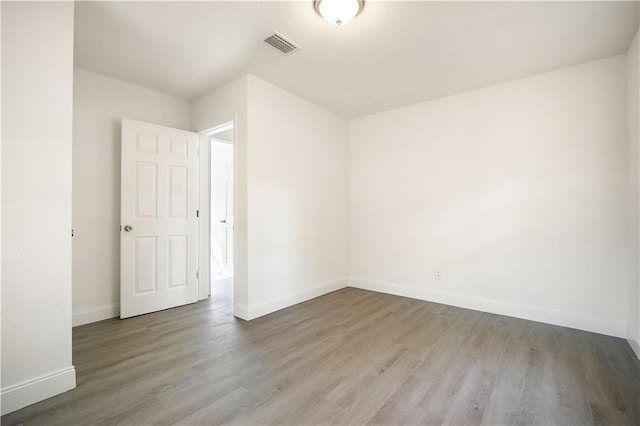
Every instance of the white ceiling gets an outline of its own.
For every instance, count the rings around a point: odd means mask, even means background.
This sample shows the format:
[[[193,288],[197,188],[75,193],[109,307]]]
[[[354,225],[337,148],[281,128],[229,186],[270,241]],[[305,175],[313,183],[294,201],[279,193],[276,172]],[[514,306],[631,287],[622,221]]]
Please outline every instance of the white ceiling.
[[[314,13],[312,0],[289,2],[77,2],[75,16],[75,62],[77,66],[185,99],[193,99],[246,73],[250,73],[349,118],[365,115],[618,54],[625,53],[638,27],[638,2],[367,2],[362,13],[347,26],[339,28],[328,25]],[[287,57],[261,40],[274,31],[278,31],[301,46],[302,50]]]

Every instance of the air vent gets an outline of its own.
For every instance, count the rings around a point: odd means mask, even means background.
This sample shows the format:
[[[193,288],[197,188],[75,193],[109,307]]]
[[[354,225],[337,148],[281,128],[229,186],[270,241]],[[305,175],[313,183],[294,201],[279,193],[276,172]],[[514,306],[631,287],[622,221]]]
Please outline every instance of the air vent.
[[[287,39],[283,36],[277,33],[275,33],[270,36],[264,40],[267,43],[282,52],[286,54],[290,54],[300,49],[295,43]]]

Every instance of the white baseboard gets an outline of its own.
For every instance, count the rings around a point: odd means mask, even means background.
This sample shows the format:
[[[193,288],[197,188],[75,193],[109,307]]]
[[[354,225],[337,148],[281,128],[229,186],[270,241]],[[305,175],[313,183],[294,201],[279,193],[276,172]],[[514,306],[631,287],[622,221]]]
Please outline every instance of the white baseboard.
[[[634,336],[630,333],[628,333],[627,340],[631,348],[637,357],[639,360],[640,358],[640,339]]]
[[[249,308],[247,305],[241,304],[235,304],[234,307],[234,316],[244,320],[250,320],[249,315]]]
[[[76,382],[75,368],[71,366],[66,368],[43,375],[8,387],[1,390],[1,411],[2,415],[15,411],[19,409],[75,388]]]
[[[303,302],[323,295],[343,288],[347,287],[347,278],[342,278],[322,283],[293,293],[292,293],[265,301],[250,305],[235,304],[234,309],[234,315],[242,319],[249,320],[255,319],[271,313]]]
[[[617,337],[626,338],[626,323],[602,318],[508,302],[465,295],[423,289],[391,283],[370,280],[354,277],[350,277],[348,286],[379,292],[454,306],[474,310],[524,319],[597,333]]]
[[[95,322],[117,317],[120,315],[120,304],[111,304],[77,311],[72,314],[72,326],[74,327]]]

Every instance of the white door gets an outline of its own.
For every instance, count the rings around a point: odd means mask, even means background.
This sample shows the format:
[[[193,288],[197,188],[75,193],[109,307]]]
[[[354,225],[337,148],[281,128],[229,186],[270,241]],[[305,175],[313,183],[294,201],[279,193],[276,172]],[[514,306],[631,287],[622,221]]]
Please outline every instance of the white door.
[[[226,241],[224,253],[224,271],[226,274],[233,275],[233,241],[233,231],[234,227],[233,216],[233,156],[233,150],[231,145],[230,148],[231,154],[227,159],[225,167],[226,167],[225,173],[226,179],[225,185],[226,193],[226,204],[225,208],[226,210],[225,223]]]
[[[233,230],[234,226],[233,219],[233,145],[227,142],[213,139],[211,143],[211,223],[212,227],[211,242],[212,265],[214,273],[222,272],[229,275],[233,275]]]
[[[198,193],[198,137],[195,133],[127,119],[122,120],[121,194],[121,296],[120,317],[125,318],[195,302],[198,298],[197,264],[198,260],[198,221],[197,217]]]

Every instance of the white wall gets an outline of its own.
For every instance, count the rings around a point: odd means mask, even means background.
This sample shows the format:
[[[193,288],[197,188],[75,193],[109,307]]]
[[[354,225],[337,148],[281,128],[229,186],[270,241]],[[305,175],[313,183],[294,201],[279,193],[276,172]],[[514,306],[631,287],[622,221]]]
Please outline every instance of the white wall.
[[[18,2],[2,2],[2,241],[2,368],[1,381],[3,414],[75,387],[75,371],[72,365],[71,340],[71,187],[73,56],[73,2],[30,3]]]
[[[234,202],[234,315],[247,319],[246,310],[240,312],[237,306],[247,306],[249,287],[247,248],[247,100],[247,87],[248,77],[244,76],[214,90],[192,102],[192,130],[201,132],[232,121],[234,122],[234,173],[235,177]],[[201,139],[201,168],[208,168],[206,161],[209,157],[206,137]],[[211,218],[206,214],[201,214],[200,225],[202,230],[201,235],[209,234],[208,224]],[[210,193],[201,187],[200,200],[201,206],[210,205]],[[205,239],[202,237],[200,250],[207,255],[200,258],[202,274],[202,263],[208,261],[209,253],[208,247],[203,246]]]
[[[626,205],[626,57],[620,56],[502,84],[350,121],[349,164],[349,207],[350,275],[354,285],[430,300],[623,336],[627,320]],[[443,270],[444,280],[434,280],[434,270]]]
[[[346,285],[347,264],[346,247],[346,173],[347,121],[336,115],[249,74],[194,101],[192,111],[192,128],[199,132],[235,119],[234,156],[235,167],[234,290],[235,316],[251,319],[336,289]]]
[[[639,172],[640,150],[640,125],[639,121],[640,111],[639,107],[640,97],[639,37],[637,33],[627,53],[628,66],[627,70],[628,76],[628,96],[627,100],[628,110],[628,160],[629,180],[628,184],[629,196],[629,212],[630,226],[628,234],[630,239],[629,277],[629,320],[628,329],[630,342],[636,353],[640,359],[640,251],[639,247],[640,241],[640,210],[639,206],[640,192],[640,176]]]
[[[347,121],[333,113],[255,77],[248,76],[248,197],[250,201],[248,213],[249,297],[249,317],[255,317],[345,286],[347,273],[347,142],[348,134]]]
[[[189,102],[75,67],[74,84],[73,133],[73,225],[75,233],[73,240],[73,298],[74,326],[119,315],[120,261],[120,155],[121,121],[124,117],[182,129],[190,130],[190,107]]]

